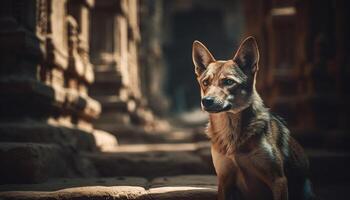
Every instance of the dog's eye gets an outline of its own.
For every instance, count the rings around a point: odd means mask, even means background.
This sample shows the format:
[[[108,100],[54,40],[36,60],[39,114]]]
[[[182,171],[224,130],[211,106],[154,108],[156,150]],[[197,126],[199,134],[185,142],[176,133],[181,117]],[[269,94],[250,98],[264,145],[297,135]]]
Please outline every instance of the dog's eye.
[[[229,86],[233,85],[235,82],[233,79],[224,79],[223,82],[224,85]]]
[[[209,81],[206,79],[207,80],[203,80],[202,83],[204,86],[208,86],[209,85]]]

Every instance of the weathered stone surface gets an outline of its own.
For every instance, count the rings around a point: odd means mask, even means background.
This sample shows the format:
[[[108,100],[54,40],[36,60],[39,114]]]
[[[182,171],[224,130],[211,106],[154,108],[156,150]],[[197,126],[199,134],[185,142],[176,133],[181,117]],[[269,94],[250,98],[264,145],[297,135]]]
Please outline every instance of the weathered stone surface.
[[[92,133],[95,139],[96,146],[100,149],[103,150],[107,150],[113,148],[115,148],[118,144],[118,142],[115,136],[107,132],[100,130],[96,130]]]
[[[38,199],[55,199],[59,200],[72,199],[95,199],[136,200],[147,200],[151,199],[166,200],[174,199],[179,200],[185,199],[198,200],[216,199],[216,189],[215,176],[203,176],[189,175],[191,176],[181,175],[183,176],[157,178],[150,183],[149,184],[145,178],[131,177],[95,178],[85,179],[60,179],[52,180],[42,184],[24,185],[6,185],[0,186],[0,198],[5,199],[21,199],[25,200]],[[144,189],[151,184],[151,189]]]
[[[52,144],[24,143],[0,143],[0,158],[1,162],[0,169],[0,183],[33,183],[43,181],[49,177],[62,176],[72,176],[76,173],[72,169],[70,163],[67,162],[67,158],[64,151],[57,146]]]
[[[197,187],[164,187],[151,189],[148,191],[141,187],[125,186],[104,187],[102,186],[90,186],[88,187],[81,187],[65,189],[52,192],[23,191],[7,192],[0,192],[0,198],[7,200],[39,200],[46,199],[69,200],[73,199],[82,200],[90,199],[103,200],[107,199],[122,200],[147,200],[151,199],[164,200],[216,200],[216,189]]]
[[[190,130],[182,128],[164,127],[166,128],[158,127],[154,127],[149,130],[144,127],[137,126],[131,125],[115,124],[100,123],[102,124],[96,124],[96,127],[100,128],[113,134],[118,138],[119,144],[142,144],[146,143],[150,144],[163,143],[185,143],[192,142],[203,141],[203,138],[199,138],[196,133],[194,133]],[[161,126],[160,124],[156,124],[156,126]],[[205,137],[205,141],[209,141]]]
[[[155,179],[150,182],[150,194],[149,194],[152,199],[164,199],[168,200],[177,199],[186,199],[190,200],[195,199],[201,200],[212,199],[216,199],[217,189],[216,176],[210,175],[180,175],[182,176],[164,177],[160,177]]]
[[[150,183],[150,188],[167,187],[176,186],[183,187],[187,186],[192,187],[206,187],[214,189],[217,188],[217,179],[215,175],[179,175],[181,176],[164,177],[160,177],[153,179]]]
[[[212,172],[209,166],[198,156],[192,152],[180,151],[150,151],[146,152],[114,152],[94,153],[86,154],[87,158],[91,159],[95,165],[101,176],[138,176],[149,177],[164,176],[184,174],[207,174]]]
[[[159,188],[154,188],[150,189],[149,196],[151,199],[164,200],[215,200],[217,196],[217,190],[215,189],[203,187],[161,187]]]
[[[97,199],[106,200],[104,199],[127,200],[140,200],[147,199],[145,197],[146,193],[144,188],[141,187],[125,186],[107,187],[99,186],[91,186],[87,187],[83,187],[71,188],[50,192],[25,191],[0,192],[0,198],[7,200],[40,200],[49,199],[70,200],[74,199],[76,200]]]
[[[0,141],[7,142],[23,142],[46,143],[53,143],[67,148],[71,148],[90,151],[96,149],[95,143],[94,136],[91,134],[79,129],[63,127],[61,126],[50,125],[44,122],[28,120],[26,121],[7,122],[0,123]]]
[[[101,107],[99,103],[90,97],[82,95],[74,89],[67,89],[60,87],[53,87],[38,81],[33,80],[27,77],[11,77],[9,76],[0,80],[0,93],[3,97],[0,102],[2,106],[1,107],[2,112],[0,116],[1,118],[5,114],[10,117],[15,114],[20,116],[23,115],[32,116],[30,115],[41,116],[49,115],[54,111],[65,109],[70,111],[70,113],[75,113],[84,118],[91,119],[97,118],[101,111]],[[40,107],[40,110],[34,109]],[[22,98],[18,98],[19,94]]]
[[[37,184],[10,184],[0,185],[0,191],[54,191],[71,188],[75,187],[98,186],[134,186],[145,187],[148,185],[148,181],[146,179],[139,177],[111,177],[107,178],[67,178],[51,179],[43,183]]]
[[[163,144],[131,144],[116,146],[112,149],[110,149],[104,152],[115,152],[121,153],[123,152],[128,153],[135,152],[133,153],[152,152],[191,152],[197,150],[197,146],[198,147],[196,143],[190,143],[170,144],[165,143]]]

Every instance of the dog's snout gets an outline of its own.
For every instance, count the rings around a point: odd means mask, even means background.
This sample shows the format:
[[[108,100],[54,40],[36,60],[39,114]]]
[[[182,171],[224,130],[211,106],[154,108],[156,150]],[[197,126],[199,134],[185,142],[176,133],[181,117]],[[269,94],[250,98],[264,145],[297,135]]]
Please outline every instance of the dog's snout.
[[[206,97],[202,98],[202,103],[204,107],[209,107],[213,105],[214,103],[214,97]]]

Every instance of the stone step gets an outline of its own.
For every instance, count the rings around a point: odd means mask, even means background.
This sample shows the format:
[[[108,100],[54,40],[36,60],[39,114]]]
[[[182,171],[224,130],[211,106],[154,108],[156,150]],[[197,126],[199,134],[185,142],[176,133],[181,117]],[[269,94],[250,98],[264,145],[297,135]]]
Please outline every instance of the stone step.
[[[27,143],[6,143],[2,142],[0,145],[0,158],[1,162],[0,169],[0,184],[9,183],[35,183],[42,182],[53,177],[72,177],[86,174],[93,175],[96,173],[88,161],[84,162],[75,153],[68,149],[64,149],[57,145],[53,144]]]
[[[198,147],[194,144],[158,144],[154,145],[122,145],[114,149],[110,149],[104,152],[98,153],[86,153],[85,156],[93,162],[101,177],[120,176],[140,176],[150,178],[161,176],[170,176],[184,174],[214,174],[214,170],[211,163],[207,163],[209,159],[202,158],[200,153],[197,153]]]
[[[168,130],[159,130],[161,131],[153,130],[147,130],[145,127],[133,125],[122,125],[114,123],[115,124],[100,123],[102,124],[96,124],[96,127],[104,130],[113,134],[117,137],[120,144],[142,144],[147,143],[151,144],[162,143],[179,143],[194,142],[203,141],[207,140],[207,136],[202,132],[200,132],[196,129],[177,129],[171,128]]]
[[[94,153],[86,153],[85,156],[93,162],[101,176],[107,177],[110,176],[122,176],[120,175],[150,177],[178,175],[181,174],[214,174],[210,150],[210,146],[208,142],[200,142],[198,143],[185,143],[163,144],[143,144],[122,145],[108,149],[104,152]],[[320,182],[344,182],[350,179],[350,173],[344,172],[344,169],[350,168],[350,153],[312,149],[307,149],[306,152],[310,161],[310,173],[311,179]],[[331,172],[331,175],[327,176],[324,175]]]
[[[69,148],[73,148],[86,151],[91,151],[96,149],[94,135],[90,132],[80,129],[72,127],[68,127],[56,125],[52,125],[45,122],[29,120],[27,121],[4,122],[0,123],[0,141],[4,142],[35,143],[52,143]],[[69,138],[69,140],[66,139]]]
[[[0,199],[9,200],[42,200],[46,199],[67,200],[75,199],[80,200],[103,200],[107,199],[122,200],[211,200],[215,200],[217,196],[217,182],[215,176],[207,175],[178,175],[180,176],[161,177],[157,177],[151,180],[140,177],[121,177],[99,178],[76,179],[72,178],[68,179],[53,179],[41,184],[11,185],[0,185]],[[324,200],[347,200],[350,187],[350,182],[346,183],[314,184],[313,189],[318,198]]]
[[[110,95],[96,96],[96,99],[101,103],[103,114],[107,112],[126,112],[126,113],[135,111],[136,106],[136,102],[133,100],[124,100],[115,94],[116,95]]]
[[[189,176],[165,177],[160,177],[150,181],[139,177],[122,177],[104,178],[82,179],[63,179],[53,180],[43,184],[31,185],[0,185],[0,198],[8,200],[15,199],[29,200],[50,199],[64,200],[67,199],[86,199],[103,200],[107,199],[122,200],[150,200],[148,199],[161,200],[179,199],[184,200],[212,200],[216,199],[216,176],[209,176],[187,175]]]

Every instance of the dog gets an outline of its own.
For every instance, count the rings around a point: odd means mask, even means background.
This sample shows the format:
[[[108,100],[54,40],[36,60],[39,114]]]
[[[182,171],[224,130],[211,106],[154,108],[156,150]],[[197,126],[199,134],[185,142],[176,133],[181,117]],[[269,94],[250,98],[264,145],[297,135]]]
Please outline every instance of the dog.
[[[196,75],[201,91],[201,105],[203,110],[209,113],[209,121],[207,129],[207,134],[211,141],[211,150],[213,162],[218,179],[218,200],[234,199],[243,200],[265,200],[269,199],[278,200],[312,200],[314,196],[308,176],[309,162],[301,146],[291,137],[284,121],[278,116],[273,114],[264,105],[255,87],[259,60],[259,52],[256,40],[252,37],[248,37],[243,41],[232,59],[226,60],[216,60],[207,48],[197,40],[193,42],[192,55]]]

